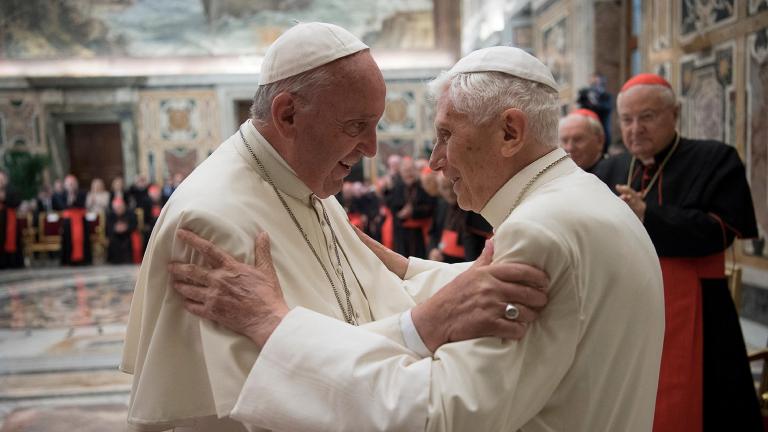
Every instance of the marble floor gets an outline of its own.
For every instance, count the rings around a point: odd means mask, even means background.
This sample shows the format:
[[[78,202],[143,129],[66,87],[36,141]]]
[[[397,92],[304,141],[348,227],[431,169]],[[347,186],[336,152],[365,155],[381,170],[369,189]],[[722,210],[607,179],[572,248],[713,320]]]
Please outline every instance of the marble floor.
[[[40,268],[0,272],[0,425],[0,431],[122,431],[125,427],[126,406],[130,389],[131,377],[118,371],[127,318],[137,270],[137,266],[100,266],[85,268]]]
[[[126,406],[130,390],[130,376],[118,371],[123,341],[132,292],[138,268],[134,266],[97,266],[85,268],[66,268],[50,267],[0,272],[0,432],[61,431],[124,431]],[[742,320],[745,339],[750,349],[765,347],[768,340],[768,327],[754,321]],[[755,374],[761,365],[754,365]]]

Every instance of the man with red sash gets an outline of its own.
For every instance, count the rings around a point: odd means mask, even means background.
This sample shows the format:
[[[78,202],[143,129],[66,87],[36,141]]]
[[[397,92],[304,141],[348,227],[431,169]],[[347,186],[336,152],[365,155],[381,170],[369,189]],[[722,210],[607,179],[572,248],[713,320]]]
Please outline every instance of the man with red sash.
[[[735,149],[718,141],[685,139],[676,132],[679,106],[669,83],[658,75],[641,74],[626,82],[617,99],[622,136],[629,152],[603,161],[595,173],[621,196],[643,222],[660,257],[664,279],[666,327],[653,431],[763,431],[760,414],[737,313],[729,293],[724,272],[724,252],[736,237],[749,238],[757,235],[755,216],[744,167]]]
[[[436,200],[427,193],[420,184],[419,175],[412,158],[404,157],[400,166],[400,181],[396,182],[394,186],[385,197],[387,205],[393,215],[394,250],[402,255],[407,257],[412,256],[420,258],[426,258],[426,240],[435,206]]]
[[[86,218],[86,210],[85,206],[86,194],[80,190],[77,178],[73,175],[65,176],[64,185],[63,200],[55,210],[61,210],[62,226],[61,237],[62,235],[61,264],[66,265],[89,265],[92,261],[91,247],[90,247],[88,222]]]
[[[9,183],[8,177],[6,173],[0,171],[0,269],[15,268],[20,268],[24,266],[24,260],[22,246],[22,226],[18,225],[17,210],[20,204],[20,200]]]

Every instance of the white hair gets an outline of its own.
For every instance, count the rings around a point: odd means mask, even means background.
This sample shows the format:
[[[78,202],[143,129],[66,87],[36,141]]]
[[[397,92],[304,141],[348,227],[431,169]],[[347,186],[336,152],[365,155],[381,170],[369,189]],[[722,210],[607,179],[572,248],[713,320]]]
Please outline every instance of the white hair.
[[[602,124],[595,118],[578,113],[574,112],[560,119],[558,125],[558,129],[562,127],[565,123],[577,117],[587,120],[588,127],[593,134],[601,136],[604,136],[605,132]]]
[[[476,126],[480,126],[506,109],[515,108],[525,113],[528,119],[529,136],[538,144],[548,147],[557,147],[559,107],[557,91],[545,85],[499,72],[458,73],[444,72],[428,84],[429,93],[436,99],[446,91],[456,110],[467,115]]]
[[[673,90],[667,86],[656,84],[638,84],[633,86],[626,90],[619,93],[616,102],[618,107],[619,100],[622,98],[623,94],[635,87],[646,87],[651,88],[656,91],[661,98],[666,107],[675,107],[677,104],[677,99],[675,94]]]
[[[318,92],[331,84],[333,74],[329,67],[330,63],[317,68],[271,83],[259,86],[255,93],[250,110],[251,117],[257,126],[264,126],[271,120],[271,109],[272,103],[275,97],[283,92],[287,92],[294,95],[299,94],[304,98],[311,101]]]

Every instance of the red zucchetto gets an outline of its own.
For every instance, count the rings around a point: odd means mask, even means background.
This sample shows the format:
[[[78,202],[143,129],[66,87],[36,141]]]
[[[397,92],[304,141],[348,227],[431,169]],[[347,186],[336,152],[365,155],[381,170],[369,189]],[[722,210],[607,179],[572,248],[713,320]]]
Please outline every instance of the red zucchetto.
[[[569,114],[572,115],[579,115],[587,117],[600,121],[599,116],[594,112],[588,109],[581,108],[581,109],[574,110],[574,111]]]
[[[634,86],[639,85],[660,85],[671,89],[672,88],[670,84],[667,80],[660,76],[655,74],[647,73],[641,73],[629,79],[621,88],[620,92],[623,92]]]

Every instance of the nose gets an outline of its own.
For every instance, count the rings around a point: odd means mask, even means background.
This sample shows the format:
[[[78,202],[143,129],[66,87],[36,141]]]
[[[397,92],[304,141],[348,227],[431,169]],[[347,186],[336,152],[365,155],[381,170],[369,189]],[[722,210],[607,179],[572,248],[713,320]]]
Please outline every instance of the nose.
[[[434,171],[440,171],[444,168],[446,163],[445,152],[445,145],[443,145],[438,142],[434,147],[431,155],[429,161],[429,167]]]
[[[362,139],[358,146],[359,149],[363,156],[371,158],[375,156],[377,151],[377,137],[375,127],[370,129],[370,131],[365,133],[362,137]]]

